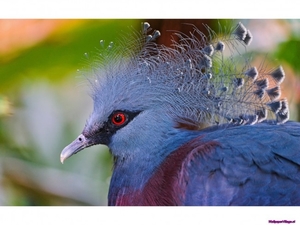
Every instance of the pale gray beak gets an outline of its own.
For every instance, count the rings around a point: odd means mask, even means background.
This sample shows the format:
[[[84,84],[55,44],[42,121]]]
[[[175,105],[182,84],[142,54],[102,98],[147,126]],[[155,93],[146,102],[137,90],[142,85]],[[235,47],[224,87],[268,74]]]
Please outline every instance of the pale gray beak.
[[[85,148],[90,146],[93,145],[83,134],[81,134],[71,143],[63,149],[61,153],[60,158],[61,163],[62,163],[68,158],[77,153]]]

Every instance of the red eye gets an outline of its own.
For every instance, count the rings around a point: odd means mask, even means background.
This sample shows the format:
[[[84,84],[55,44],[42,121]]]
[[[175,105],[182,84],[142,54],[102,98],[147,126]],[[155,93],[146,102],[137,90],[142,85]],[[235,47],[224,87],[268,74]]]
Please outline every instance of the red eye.
[[[123,125],[126,121],[127,119],[125,114],[120,112],[116,113],[112,116],[112,122],[113,124],[118,126]]]

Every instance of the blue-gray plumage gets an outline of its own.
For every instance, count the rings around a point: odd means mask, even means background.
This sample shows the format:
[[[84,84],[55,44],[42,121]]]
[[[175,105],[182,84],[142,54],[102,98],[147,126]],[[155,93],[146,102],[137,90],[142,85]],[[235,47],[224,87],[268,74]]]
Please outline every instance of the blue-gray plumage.
[[[280,99],[280,86],[285,76],[282,66],[268,72],[262,67],[258,68],[250,64],[248,57],[240,53],[240,45],[244,48],[252,42],[253,36],[241,22],[219,38],[208,26],[209,37],[205,37],[197,28],[188,36],[179,32],[174,34],[180,38],[179,42],[174,42],[172,48],[156,44],[155,40],[160,36],[159,30],[149,34],[151,28],[148,23],[143,23],[142,32],[131,35],[119,45],[110,45],[102,54],[102,62],[94,66],[93,71],[95,75],[89,78],[94,102],[94,110],[78,138],[62,151],[61,162],[87,147],[98,144],[104,144],[108,146],[114,158],[114,165],[108,197],[108,205],[300,205],[300,147],[299,143],[300,129],[299,123],[287,122],[289,117],[288,103],[286,99]]]

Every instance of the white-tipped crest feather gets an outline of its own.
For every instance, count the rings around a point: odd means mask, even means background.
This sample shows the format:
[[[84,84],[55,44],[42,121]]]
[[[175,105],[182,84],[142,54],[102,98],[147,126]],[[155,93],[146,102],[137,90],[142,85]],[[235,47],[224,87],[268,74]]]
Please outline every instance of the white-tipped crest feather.
[[[110,44],[101,54],[101,63],[93,65],[96,78],[90,79],[93,89],[93,96],[95,103],[95,108],[100,107],[112,108],[116,106],[120,109],[141,110],[153,108],[165,108],[167,113],[171,115],[176,119],[185,118],[193,121],[197,124],[209,126],[226,123],[253,124],[265,120],[267,111],[273,112],[276,116],[278,124],[288,120],[287,100],[278,100],[280,92],[279,85],[285,77],[282,67],[270,73],[265,72],[248,62],[252,59],[245,55],[247,46],[252,40],[252,35],[241,22],[238,25],[219,37],[210,28],[206,26],[210,35],[207,37],[196,28],[190,36],[178,32],[173,34],[179,37],[179,42],[173,41],[173,48],[157,45],[155,41],[160,35],[159,31],[151,32],[150,23],[142,23],[142,32],[130,34],[119,43]],[[195,34],[200,35],[201,39],[197,38]],[[240,49],[246,49],[241,54]],[[269,87],[270,82],[274,85]],[[101,45],[105,47],[102,40]]]

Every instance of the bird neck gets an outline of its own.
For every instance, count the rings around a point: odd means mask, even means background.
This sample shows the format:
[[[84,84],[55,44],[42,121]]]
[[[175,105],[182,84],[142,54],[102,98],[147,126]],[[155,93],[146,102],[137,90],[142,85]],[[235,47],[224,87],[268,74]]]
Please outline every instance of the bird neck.
[[[120,158],[122,157],[115,158],[114,169],[110,185],[108,204],[111,205],[180,205],[180,195],[176,198],[172,197],[172,191],[169,189],[180,189],[179,186],[173,185],[176,174],[180,168],[182,157],[181,158],[182,152],[175,151],[183,144],[199,135],[199,132],[192,132],[189,131],[185,132],[181,131],[182,132],[173,132],[173,136],[166,139],[166,143],[163,147],[155,146],[149,146],[152,148],[156,148],[160,151],[155,152],[146,149],[145,154],[143,154],[143,158],[134,157],[128,158]],[[150,152],[152,154],[146,154]],[[145,163],[141,163],[142,160]]]

